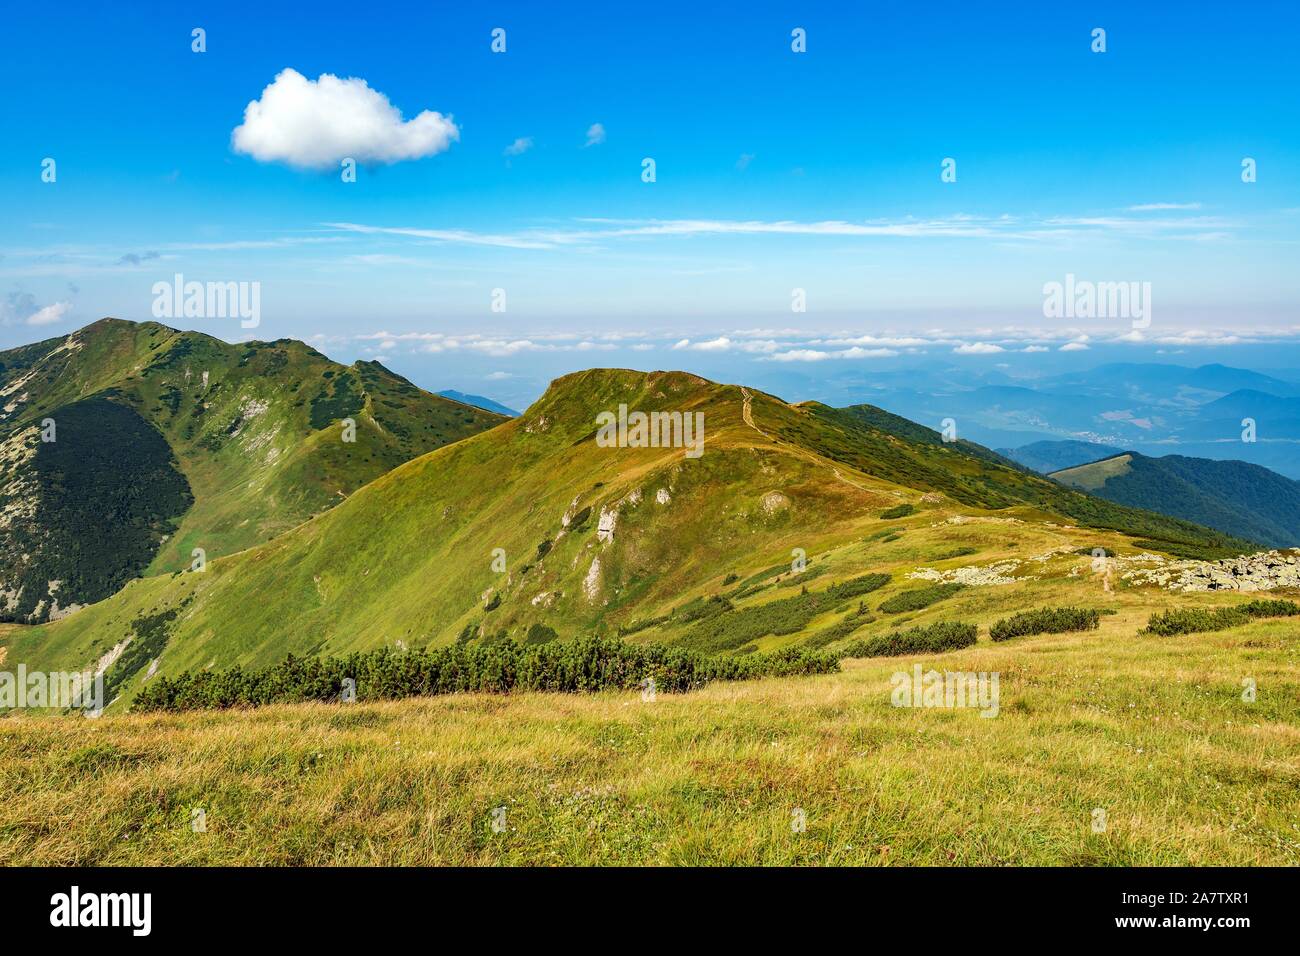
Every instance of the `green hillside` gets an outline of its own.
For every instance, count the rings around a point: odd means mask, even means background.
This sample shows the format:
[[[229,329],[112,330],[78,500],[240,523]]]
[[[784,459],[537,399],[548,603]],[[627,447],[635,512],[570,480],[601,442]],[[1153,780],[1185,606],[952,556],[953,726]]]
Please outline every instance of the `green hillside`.
[[[1072,440],[1042,440],[1017,447],[997,449],[1000,454],[1043,475],[1121,454],[1124,449],[1100,443]]]
[[[1242,461],[1224,461],[1172,455],[1152,458],[1131,451],[1115,457],[1052,473],[1051,478],[1113,502],[1154,511],[1232,533],[1274,547],[1293,547],[1300,543],[1300,484],[1265,468]]]
[[[906,576],[926,562],[941,570],[1001,561],[1024,564],[1023,579],[1078,573],[1092,547],[1147,549],[1153,542],[1069,525],[1082,518],[1152,536],[1210,552],[1233,546],[1232,540],[1183,523],[1101,502],[1000,462],[996,455],[883,431],[857,414],[814,405],[789,405],[772,396],[679,373],[594,370],[561,377],[521,418],[403,464],[367,485],[338,506],[254,549],[211,562],[207,570],[134,581],[118,595],[59,622],[10,634],[9,661],[75,669],[106,659],[111,681],[130,695],[154,663],[159,674],[233,665],[266,666],[292,654],[342,653],[384,646],[426,647],[502,638],[534,642],[591,633],[617,634],[709,652],[744,653],[801,644],[820,647],[976,609],[988,614],[990,589],[971,588],[882,622],[873,613],[879,604],[916,585]],[[693,460],[680,448],[602,448],[596,441],[596,414],[622,405],[641,410],[704,414],[706,452]]]
[[[0,588],[0,620],[39,621],[108,596],[135,576],[190,568],[195,548],[211,559],[259,544],[328,508],[397,464],[500,423],[499,415],[426,393],[373,361],[339,366],[300,341],[229,343],[204,334],[178,331],[161,325],[106,319],[71,334],[0,354]],[[355,421],[355,441],[344,441],[343,418]],[[51,421],[54,441],[41,439]]]

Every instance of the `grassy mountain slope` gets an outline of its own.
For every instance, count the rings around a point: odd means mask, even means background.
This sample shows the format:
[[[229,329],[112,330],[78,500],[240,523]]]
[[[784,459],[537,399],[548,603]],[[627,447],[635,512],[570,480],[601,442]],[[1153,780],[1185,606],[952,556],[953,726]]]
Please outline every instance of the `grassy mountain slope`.
[[[645,701],[640,693],[464,695],[345,705],[313,704],[182,714],[109,715],[93,720],[25,715],[0,720],[0,765],[11,800],[0,801],[0,865],[812,865],[1187,865],[1296,866],[1300,861],[1295,809],[1300,772],[1295,756],[1300,724],[1300,679],[1293,622],[1260,620],[1243,629],[1159,640],[1142,635],[1122,593],[1119,613],[1103,617],[1100,630],[979,644],[943,655],[847,660],[842,673],[721,685]],[[986,720],[977,709],[891,707],[892,674],[918,667],[1001,674],[999,716]],[[1031,598],[1079,597],[1065,578]],[[509,832],[492,833],[492,808],[509,805]],[[1242,701],[1243,674],[1259,684],[1258,701]],[[207,834],[193,834],[190,813],[205,808]],[[805,811],[807,832],[791,832],[792,809]],[[1107,832],[1093,831],[1098,806],[1107,812]]]
[[[79,668],[139,641],[108,673],[130,694],[155,658],[161,674],[212,666],[271,664],[287,654],[336,653],[394,644],[417,647],[509,637],[539,640],[603,631],[712,651],[743,653],[810,641],[820,645],[957,613],[989,614],[1012,595],[974,587],[916,612],[874,617],[877,604],[920,583],[907,577],[924,564],[936,574],[992,562],[997,582],[1018,581],[1013,602],[1028,601],[1041,574],[1077,576],[1077,587],[1098,587],[1081,575],[1092,547],[1131,551],[1152,546],[1102,528],[1105,523],[1215,552],[1232,541],[1205,529],[1094,499],[1005,464],[989,451],[944,445],[935,433],[892,434],[869,412],[787,404],[774,397],[684,374],[594,370],[563,377],[520,418],[412,461],[384,474],[331,510],[256,548],[211,562],[205,572],[135,580],[117,596],[58,623],[8,636],[9,659],[34,666]],[[702,458],[688,459],[681,448],[606,448],[596,444],[596,413],[622,404],[632,409],[704,413],[707,444]],[[1097,523],[1095,530],[1070,525],[1072,512]],[[800,574],[790,565],[802,555],[810,563]]]
[[[157,324],[106,319],[66,336],[0,354],[0,523],[8,533],[0,545],[0,615],[9,620],[44,620],[53,608],[101,600],[137,574],[174,571],[191,565],[193,549],[202,548],[208,559],[256,545],[330,507],[372,479],[405,461],[499,423],[501,416],[429,394],[372,361],[341,367],[303,343],[287,340],[230,344],[200,333],[182,332]],[[69,492],[102,480],[113,487],[90,500]],[[355,420],[356,441],[345,441],[341,419]],[[42,422],[53,421],[55,442],[41,441]],[[100,511],[93,526],[84,524],[86,509]]]
[[[1130,452],[1107,459],[1053,473],[1050,477],[1111,501],[1155,511],[1240,535],[1273,547],[1291,547],[1300,544],[1300,484],[1257,465],[1239,461],[1223,461],[1171,455],[1153,458]]]

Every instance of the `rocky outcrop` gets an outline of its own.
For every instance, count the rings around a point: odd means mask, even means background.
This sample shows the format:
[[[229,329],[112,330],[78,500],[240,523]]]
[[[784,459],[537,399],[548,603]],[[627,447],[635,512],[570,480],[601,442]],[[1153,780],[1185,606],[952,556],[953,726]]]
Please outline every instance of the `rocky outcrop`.
[[[1195,592],[1229,590],[1248,592],[1300,587],[1300,550],[1279,551],[1275,550],[1215,561],[1184,561],[1168,563],[1159,567],[1134,569],[1123,574],[1124,579],[1136,584],[1153,584],[1175,591]]]

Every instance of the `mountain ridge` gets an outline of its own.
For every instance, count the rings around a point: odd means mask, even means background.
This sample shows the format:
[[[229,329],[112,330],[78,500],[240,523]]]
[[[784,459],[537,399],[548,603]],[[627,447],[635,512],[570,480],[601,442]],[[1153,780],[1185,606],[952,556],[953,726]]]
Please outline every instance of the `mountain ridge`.
[[[1051,473],[1049,477],[1118,503],[1153,510],[1220,530],[1227,529],[1273,547],[1293,547],[1300,544],[1300,483],[1250,462],[1215,460],[1173,455],[1152,458],[1136,452],[1123,452],[1099,460]]]
[[[305,343],[290,339],[228,343],[202,332],[185,332],[157,323],[104,318],[73,333],[0,353],[0,518],[7,533],[0,545],[0,618],[32,622],[102,598],[136,575],[174,571],[266,540],[333,504],[398,463],[505,420],[500,416],[429,394],[376,362],[335,363]],[[60,490],[67,482],[102,483],[107,515],[94,534],[105,542],[89,550],[72,531],[85,520]],[[120,555],[112,553],[113,515],[119,507],[130,513],[120,524],[136,543]],[[87,401],[116,423],[111,433],[97,428],[80,413]],[[78,470],[78,455],[57,453],[71,444],[99,462],[97,476]],[[135,448],[150,455],[136,474],[126,460]],[[152,474],[162,485],[137,487],[142,474]],[[57,474],[40,464],[51,457],[61,461]],[[116,443],[115,455],[98,454],[94,449]],[[78,426],[71,430],[58,426],[67,415]],[[353,430],[363,441],[349,441],[347,421]],[[68,533],[44,540],[52,527]],[[161,491],[182,482],[186,490]]]
[[[972,572],[1002,582],[1008,567],[1083,569],[1095,547],[1234,555],[1250,545],[1190,524],[1097,500],[1014,466],[988,450],[966,448],[912,422],[905,426],[871,405],[845,410],[810,403],[792,404],[762,391],[713,382],[691,373],[596,369],[561,376],[522,416],[407,461],[369,482],[334,507],[255,547],[210,561],[204,571],[137,579],[115,596],[52,624],[20,632],[10,640],[9,659],[34,666],[80,668],[141,640],[127,670],[108,674],[129,696],[148,676],[204,667],[263,666],[291,654],[343,653],[383,646],[440,646],[457,641],[546,640],[586,633],[620,634],[728,654],[784,646],[810,628],[830,628],[848,607],[820,585],[843,582],[839,595],[886,574],[881,598],[905,589],[923,553],[1004,569]],[[704,455],[692,460],[681,447],[605,447],[598,441],[597,414],[624,405],[639,411],[705,415]],[[703,616],[722,614],[703,631]]]

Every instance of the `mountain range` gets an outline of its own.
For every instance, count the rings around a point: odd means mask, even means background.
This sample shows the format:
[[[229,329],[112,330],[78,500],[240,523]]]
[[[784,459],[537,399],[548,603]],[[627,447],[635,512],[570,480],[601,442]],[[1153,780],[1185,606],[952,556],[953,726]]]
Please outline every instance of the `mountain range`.
[[[1102,499],[1048,479],[970,441],[945,442],[944,435],[871,405],[791,404],[762,392],[685,373],[594,369],[556,379],[546,393],[519,417],[505,420],[419,391],[371,362],[344,369],[293,343],[229,346],[155,326],[94,326],[8,365],[9,395],[27,394],[25,423],[95,395],[156,444],[148,459],[160,476],[146,484],[149,498],[173,497],[144,512],[157,536],[168,521],[179,527],[147,563],[144,547],[128,581],[116,594],[53,622],[10,634],[9,660],[47,669],[98,666],[116,692],[129,695],[155,673],[234,665],[259,666],[284,658],[397,645],[411,648],[508,637],[535,642],[584,633],[620,634],[718,653],[748,653],[822,630],[835,639],[874,620],[864,604],[860,616],[843,617],[869,590],[886,599],[914,587],[918,561],[1002,583],[1015,566],[1028,583],[1052,568],[1057,576],[1079,573],[1096,547],[1218,558],[1254,549],[1244,538]],[[596,427],[601,413],[626,408],[671,422],[673,415],[703,415],[706,452],[699,459],[668,443],[609,447]],[[208,495],[261,505],[258,531],[234,537],[198,569],[184,560],[212,523],[193,517]],[[127,359],[111,379],[123,394],[100,395],[108,385],[88,381],[75,360],[102,350],[101,337],[123,344]],[[63,393],[59,377],[31,371],[56,352],[72,354],[64,376],[87,383]],[[234,486],[188,478],[226,465]],[[188,506],[166,465],[189,480],[194,500]],[[339,439],[340,418],[356,418],[356,443]],[[334,468],[329,484],[305,481],[313,467]],[[273,439],[284,436],[289,446],[272,457]],[[439,423],[425,438],[416,429],[424,421]],[[322,492],[347,477],[341,495]],[[285,472],[281,460],[307,459]],[[199,368],[210,371],[207,383],[195,382]],[[204,514],[230,514],[209,503]]]
[[[0,619],[36,623],[108,597],[134,576],[172,572],[257,545],[332,507],[373,479],[412,458],[501,423],[503,416],[423,391],[375,361],[341,366],[299,341],[227,343],[202,333],[178,331],[159,324],[105,319],[71,334],[0,353]]]
[[[1214,363],[1195,367],[1155,363],[1107,363],[1082,371],[1036,376],[942,361],[924,361],[908,369],[832,372],[815,378],[781,370],[781,385],[838,405],[866,401],[937,429],[945,419],[954,419],[959,435],[990,447],[1014,448],[1040,441],[1073,440],[1156,456],[1173,452],[1191,457],[1248,461],[1300,480],[1300,384],[1278,376]]]

